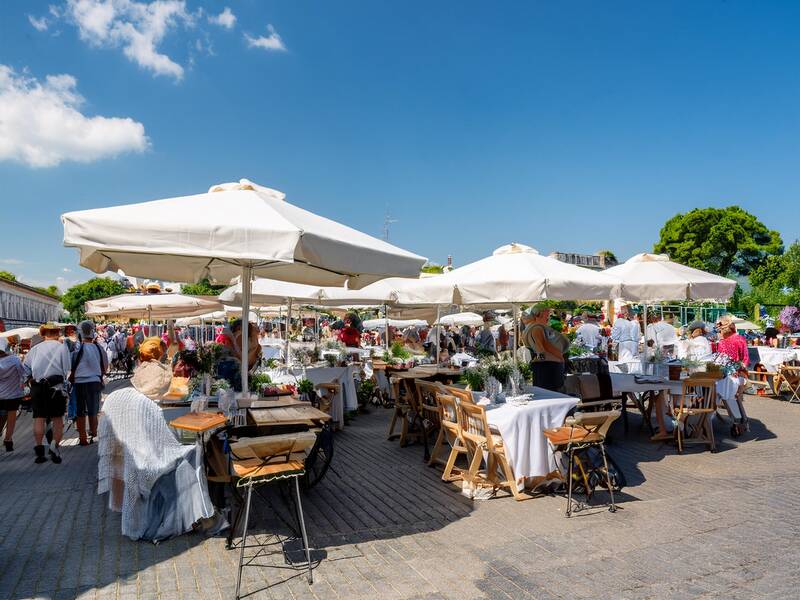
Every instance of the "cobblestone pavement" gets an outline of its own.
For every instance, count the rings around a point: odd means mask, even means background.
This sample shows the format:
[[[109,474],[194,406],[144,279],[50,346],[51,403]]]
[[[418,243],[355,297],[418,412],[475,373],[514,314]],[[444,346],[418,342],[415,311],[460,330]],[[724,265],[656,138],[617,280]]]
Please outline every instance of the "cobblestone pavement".
[[[798,598],[800,551],[800,471],[797,448],[800,441],[800,406],[771,399],[748,397],[753,430],[738,441],[731,441],[722,422],[716,428],[722,444],[717,455],[695,449],[679,456],[672,446],[651,444],[639,432],[636,419],[628,437],[618,428],[611,450],[630,482],[616,515],[598,507],[565,519],[563,497],[545,497],[518,502],[506,497],[474,503],[461,496],[456,488],[439,480],[439,472],[422,465],[420,446],[401,447],[384,439],[390,412],[379,408],[354,420],[336,439],[335,473],[331,474],[303,500],[313,545],[326,555],[314,572],[314,586],[293,570],[248,568],[243,585],[250,598],[389,599],[625,598]],[[224,539],[186,535],[158,545],[130,541],[120,536],[120,516],[105,509],[105,498],[96,495],[96,446],[77,447],[73,434],[64,450],[64,464],[34,464],[29,416],[23,416],[16,437],[17,451],[0,454],[0,598],[83,598],[110,599],[233,598],[237,554],[224,548]],[[273,513],[262,508],[256,516],[257,530],[274,530]]]

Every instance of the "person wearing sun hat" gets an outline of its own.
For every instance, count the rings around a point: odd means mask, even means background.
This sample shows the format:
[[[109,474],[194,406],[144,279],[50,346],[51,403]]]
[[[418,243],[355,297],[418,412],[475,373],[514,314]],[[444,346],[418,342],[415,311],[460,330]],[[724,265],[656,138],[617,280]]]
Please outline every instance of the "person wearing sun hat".
[[[71,370],[71,359],[68,347],[59,341],[60,328],[57,324],[50,322],[40,326],[40,334],[43,338],[42,342],[32,347],[26,356],[23,364],[26,375],[31,381],[31,404],[33,412],[36,463],[46,462],[43,440],[46,419],[50,418],[53,426],[53,436],[49,450],[52,461],[58,465],[62,460],[59,446],[63,435],[63,419],[67,406],[66,383]]]
[[[140,363],[135,369],[131,382],[134,388],[152,400],[157,400],[169,390],[172,378],[172,372],[169,366],[160,361],[165,352],[163,341],[157,337],[146,338],[141,344],[138,356]]]
[[[97,429],[100,398],[103,386],[103,377],[108,367],[108,358],[104,349],[97,344],[95,325],[90,321],[86,320],[79,323],[80,343],[72,353],[73,386],[76,400],[76,427],[79,433],[79,442],[82,447],[91,443],[97,435]],[[87,439],[86,422],[88,417],[89,439]]]

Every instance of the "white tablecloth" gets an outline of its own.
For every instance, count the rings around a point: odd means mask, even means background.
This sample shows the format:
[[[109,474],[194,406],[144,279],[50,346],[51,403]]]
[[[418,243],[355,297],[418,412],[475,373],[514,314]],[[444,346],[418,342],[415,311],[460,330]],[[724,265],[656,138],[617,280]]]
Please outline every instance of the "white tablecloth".
[[[543,433],[544,429],[562,426],[568,411],[578,403],[578,399],[534,386],[532,390],[535,398],[522,407],[509,404],[491,405],[487,406],[487,419],[490,425],[498,429],[503,438],[509,462],[517,479],[544,476],[557,468],[547,441]]]
[[[758,355],[758,360],[769,372],[777,372],[781,364],[789,361],[800,360],[800,350],[793,348],[776,348],[765,346],[756,346],[748,349],[750,353]],[[747,367],[752,370],[753,366],[751,359],[751,364]]]

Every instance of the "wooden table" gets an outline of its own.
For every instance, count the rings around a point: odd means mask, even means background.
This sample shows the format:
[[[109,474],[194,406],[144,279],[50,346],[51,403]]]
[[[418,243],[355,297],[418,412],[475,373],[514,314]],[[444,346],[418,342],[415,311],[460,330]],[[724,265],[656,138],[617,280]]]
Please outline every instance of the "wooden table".
[[[330,415],[315,408],[309,404],[305,403],[299,403],[299,405],[294,405],[271,408],[254,408],[248,409],[247,414],[248,422],[260,426],[299,425],[306,425],[310,427],[332,420]]]
[[[223,414],[206,412],[192,413],[190,412],[171,421],[169,425],[174,428],[199,433],[211,430],[223,425],[228,421]]]

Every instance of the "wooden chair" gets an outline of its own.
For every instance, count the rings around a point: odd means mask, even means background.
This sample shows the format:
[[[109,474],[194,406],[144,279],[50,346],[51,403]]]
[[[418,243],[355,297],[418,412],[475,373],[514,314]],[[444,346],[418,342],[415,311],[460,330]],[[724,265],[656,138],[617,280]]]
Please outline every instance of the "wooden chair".
[[[712,453],[716,451],[711,415],[716,412],[716,379],[693,376],[684,380],[682,392],[678,399],[678,405],[673,408],[673,415],[676,421],[674,432],[679,452],[682,452],[685,444],[702,444],[707,446]]]
[[[462,388],[451,386],[443,386],[446,393],[456,398],[458,402],[463,402],[474,403],[472,393],[468,390]]]
[[[390,381],[395,392],[395,410],[389,427],[388,440],[399,438],[400,446],[404,447],[411,441],[424,441],[421,411],[412,379],[404,377],[391,377]],[[399,434],[394,432],[394,428],[399,420],[401,426]]]
[[[782,364],[779,368],[778,372],[775,378],[775,394],[781,396],[785,386],[789,393],[789,403],[795,403],[800,402],[800,366],[786,364]]]
[[[341,390],[341,385],[335,382],[328,382],[314,385],[319,397],[319,404],[318,409],[326,413],[332,415],[333,400],[337,394],[339,394]]]
[[[523,500],[531,497],[520,492],[512,469],[508,461],[502,437],[498,434],[491,431],[487,420],[485,408],[470,402],[461,401],[458,405],[461,434],[470,459],[469,471],[464,479],[474,486],[478,487],[489,484],[495,492],[500,487],[508,488],[515,500]],[[480,467],[486,454],[486,469],[481,472]],[[502,475],[498,477],[498,469]]]
[[[231,475],[236,487],[247,489],[244,505],[244,515],[235,596],[237,600],[241,597],[240,593],[242,572],[245,566],[264,566],[252,563],[257,558],[266,554],[264,548],[271,544],[256,543],[248,546],[247,541],[253,487],[290,479],[294,479],[296,510],[306,557],[307,579],[309,584],[313,583],[313,578],[310,551],[301,502],[299,479],[305,475],[304,461],[307,450],[313,446],[317,436],[311,432],[296,433],[248,438],[241,438],[230,444],[231,464]],[[258,548],[256,555],[245,557],[246,548]],[[234,532],[242,515],[239,510],[232,526]]]
[[[458,399],[452,395],[439,392],[437,396],[437,402],[441,410],[440,417],[441,427],[428,464],[432,466],[436,464],[444,464],[444,470],[441,479],[448,482],[463,479],[463,470],[455,468],[455,463],[460,455],[465,455],[469,464],[469,453],[462,436],[459,418]],[[446,463],[442,463],[438,457],[443,448],[445,443],[449,444],[451,449]],[[455,475],[453,470],[457,471]]]
[[[429,463],[430,457],[430,453],[428,447],[428,438],[433,434],[438,435],[441,428],[441,410],[436,397],[443,392],[443,386],[439,383],[433,382],[422,379],[414,379],[414,385],[416,392],[416,408],[419,412],[419,425],[421,429],[424,443],[424,460]]]
[[[570,517],[573,511],[573,493],[575,477],[581,477],[589,498],[591,488],[587,473],[579,454],[591,447],[598,447],[601,453],[606,477],[606,485],[610,495],[609,512],[616,512],[612,481],[610,476],[605,448],[607,434],[612,424],[621,414],[619,400],[603,400],[594,402],[580,403],[576,406],[576,412],[565,420],[565,426],[544,430],[544,434],[554,451],[559,451],[565,454],[568,460],[567,477],[568,487],[566,517]],[[610,408],[610,410],[596,410],[599,408]]]

